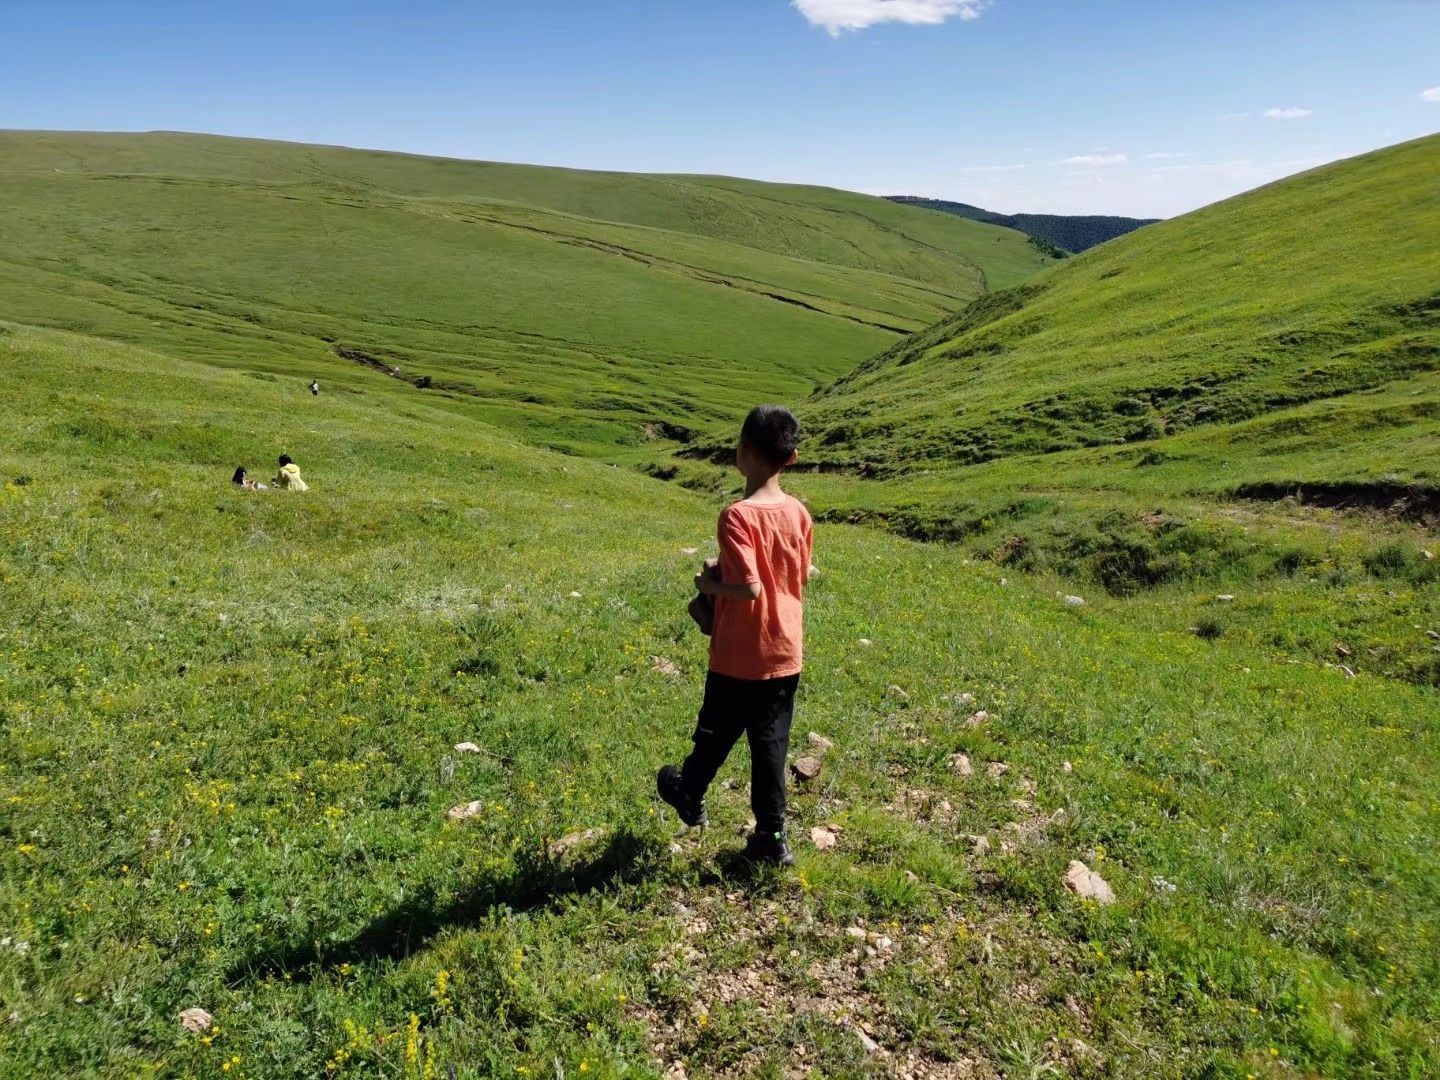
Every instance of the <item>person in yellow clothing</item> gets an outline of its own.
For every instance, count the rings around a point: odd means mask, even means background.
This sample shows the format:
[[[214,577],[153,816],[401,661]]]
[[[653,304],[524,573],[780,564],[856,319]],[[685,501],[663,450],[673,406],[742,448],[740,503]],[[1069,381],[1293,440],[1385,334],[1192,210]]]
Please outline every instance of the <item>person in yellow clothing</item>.
[[[303,492],[308,490],[308,486],[302,478],[298,467],[287,454],[282,454],[279,458],[279,472],[272,482],[277,489]]]

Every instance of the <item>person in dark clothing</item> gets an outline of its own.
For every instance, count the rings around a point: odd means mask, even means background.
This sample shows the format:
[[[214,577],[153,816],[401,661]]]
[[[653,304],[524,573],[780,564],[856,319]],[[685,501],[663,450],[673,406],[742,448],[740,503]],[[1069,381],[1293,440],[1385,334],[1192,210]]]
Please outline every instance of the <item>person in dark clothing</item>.
[[[794,861],[785,838],[785,764],[803,653],[803,589],[809,579],[813,546],[812,520],[804,505],[780,489],[779,474],[795,462],[799,427],[792,413],[779,406],[759,406],[746,416],[735,460],[745,479],[745,497],[722,511],[717,528],[720,551],[718,572],[703,566],[695,578],[696,590],[714,601],[709,668],[691,753],[681,766],[665,765],[657,774],[657,791],[688,826],[706,823],[703,801],[709,785],[742,733],[747,735],[751,751],[752,807],[757,823],[744,852],[756,861],[789,866]]]

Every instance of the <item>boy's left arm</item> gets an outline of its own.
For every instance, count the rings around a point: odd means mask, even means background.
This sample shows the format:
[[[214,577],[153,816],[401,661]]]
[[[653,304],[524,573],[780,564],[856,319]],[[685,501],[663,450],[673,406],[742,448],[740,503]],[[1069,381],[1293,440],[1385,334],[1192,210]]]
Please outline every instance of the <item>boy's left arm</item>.
[[[765,591],[757,567],[753,543],[746,527],[732,507],[721,513],[717,527],[720,574],[710,577],[702,572],[695,580],[696,589],[703,594],[748,603],[759,599]]]
[[[717,596],[744,602],[753,602],[764,594],[763,584],[757,581],[740,584],[727,584],[703,571],[695,576],[696,590],[705,595]]]

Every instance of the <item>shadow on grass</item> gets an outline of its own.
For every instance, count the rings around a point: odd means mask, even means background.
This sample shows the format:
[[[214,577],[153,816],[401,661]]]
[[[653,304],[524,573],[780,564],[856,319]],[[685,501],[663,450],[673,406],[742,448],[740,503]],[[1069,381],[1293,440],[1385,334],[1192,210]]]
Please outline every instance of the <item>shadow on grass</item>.
[[[351,937],[330,941],[315,941],[297,946],[276,945],[253,954],[228,972],[227,983],[234,985],[256,978],[288,974],[293,981],[306,981],[343,964],[359,965],[376,961],[401,960],[422,949],[432,938],[447,929],[475,924],[492,911],[526,912],[544,909],[567,897],[582,895],[640,880],[654,872],[665,849],[655,841],[625,831],[613,834],[599,851],[575,861],[539,857],[522,860],[509,874],[478,880],[458,897],[441,901],[431,887],[424,887],[394,909],[374,919]]]

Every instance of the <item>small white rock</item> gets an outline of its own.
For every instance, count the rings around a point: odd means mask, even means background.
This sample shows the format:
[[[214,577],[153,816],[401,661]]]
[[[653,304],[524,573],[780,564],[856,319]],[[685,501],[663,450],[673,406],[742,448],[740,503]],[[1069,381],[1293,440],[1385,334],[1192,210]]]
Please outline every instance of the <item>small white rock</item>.
[[[213,1024],[213,1016],[203,1008],[193,1007],[180,1012],[178,1018],[183,1029],[192,1034],[200,1034],[209,1030]]]
[[[582,594],[578,591],[572,591],[568,594],[570,598],[581,598]]]
[[[872,640],[867,638],[858,638],[858,644],[865,647],[869,647],[873,645]]]
[[[1113,903],[1116,899],[1112,889],[1102,877],[1079,860],[1071,860],[1063,879],[1066,889],[1083,899],[1092,899],[1102,905]]]
[[[483,802],[479,800],[474,800],[467,803],[452,806],[447,812],[447,817],[452,820],[464,820],[478,815],[483,810]]]
[[[1082,597],[1067,594],[1064,598],[1064,603],[1068,606],[1076,607],[1086,605],[1086,600]]]
[[[466,741],[455,744],[454,749],[456,752],[477,754],[481,752],[481,748],[473,742],[469,741]]]
[[[862,927],[856,926],[849,926],[844,931],[847,936],[857,941],[864,941],[866,938],[866,932]]]
[[[812,731],[807,734],[807,742],[813,748],[822,753],[832,749],[834,744],[831,740],[815,732]]]

